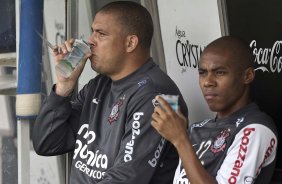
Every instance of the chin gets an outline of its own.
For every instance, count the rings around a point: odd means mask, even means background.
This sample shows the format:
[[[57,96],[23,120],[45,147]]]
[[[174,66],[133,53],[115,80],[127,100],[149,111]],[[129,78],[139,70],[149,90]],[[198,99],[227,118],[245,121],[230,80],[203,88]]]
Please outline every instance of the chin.
[[[91,61],[91,68],[96,71],[97,70],[97,66],[95,62],[93,61]]]
[[[102,70],[100,69],[102,68],[100,68],[95,65],[92,65],[91,63],[91,68],[96,72],[99,74],[104,74]]]
[[[209,108],[212,112],[216,112],[220,111],[220,108],[214,104],[208,104]]]

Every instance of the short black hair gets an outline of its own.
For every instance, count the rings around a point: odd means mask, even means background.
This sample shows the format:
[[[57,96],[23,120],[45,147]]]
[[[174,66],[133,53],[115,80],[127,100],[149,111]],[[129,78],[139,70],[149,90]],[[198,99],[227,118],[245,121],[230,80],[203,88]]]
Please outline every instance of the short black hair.
[[[217,49],[220,51],[229,53],[229,59],[235,62],[242,69],[246,69],[250,67],[254,68],[254,56],[250,47],[248,43],[240,38],[239,37],[231,36],[223,36],[213,41],[209,44],[207,46],[204,50],[202,54],[206,52],[211,49]]]
[[[104,13],[108,13],[116,15],[119,22],[123,27],[126,34],[130,34],[135,35],[138,37],[139,41],[141,47],[146,48],[150,48],[153,34],[153,23],[152,18],[150,14],[146,8],[137,3],[128,1],[116,1],[105,5],[105,6],[101,8],[98,12]]]

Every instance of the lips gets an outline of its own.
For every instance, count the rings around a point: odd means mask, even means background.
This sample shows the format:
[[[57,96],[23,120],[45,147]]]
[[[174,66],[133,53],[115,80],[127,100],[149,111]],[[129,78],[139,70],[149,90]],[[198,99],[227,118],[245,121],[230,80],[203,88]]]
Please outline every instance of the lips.
[[[218,94],[214,92],[205,92],[204,95],[206,100],[212,100],[218,96]]]

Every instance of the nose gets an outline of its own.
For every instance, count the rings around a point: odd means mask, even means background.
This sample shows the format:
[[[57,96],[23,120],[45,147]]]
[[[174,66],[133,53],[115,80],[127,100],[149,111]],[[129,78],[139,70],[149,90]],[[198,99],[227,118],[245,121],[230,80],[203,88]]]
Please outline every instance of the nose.
[[[94,34],[92,34],[88,39],[88,44],[89,44],[91,48],[95,47],[97,44],[95,40]]]
[[[209,73],[209,74],[205,76],[203,80],[204,80],[203,83],[204,87],[212,87],[216,86],[216,82],[215,77],[213,74]]]

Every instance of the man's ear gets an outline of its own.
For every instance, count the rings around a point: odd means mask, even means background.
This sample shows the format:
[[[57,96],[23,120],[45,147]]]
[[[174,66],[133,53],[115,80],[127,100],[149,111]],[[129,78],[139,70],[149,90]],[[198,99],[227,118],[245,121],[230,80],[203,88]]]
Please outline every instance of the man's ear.
[[[247,68],[245,71],[244,82],[245,84],[249,84],[254,80],[255,76],[255,70],[251,67]]]
[[[126,50],[127,52],[131,52],[134,51],[134,50],[137,46],[139,42],[138,37],[135,35],[129,35],[128,37],[127,35]]]

